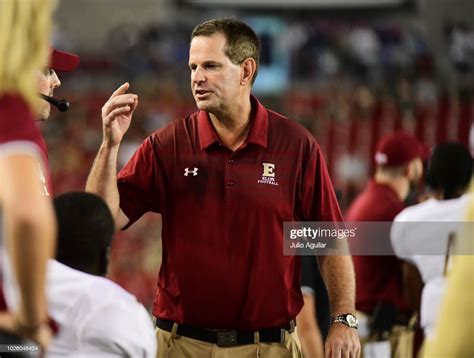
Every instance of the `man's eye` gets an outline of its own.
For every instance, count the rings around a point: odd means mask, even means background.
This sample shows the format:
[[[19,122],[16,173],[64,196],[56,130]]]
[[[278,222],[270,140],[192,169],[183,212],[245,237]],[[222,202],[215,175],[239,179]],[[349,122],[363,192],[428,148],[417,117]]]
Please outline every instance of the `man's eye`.
[[[48,75],[52,75],[53,71],[52,69],[48,68],[46,70],[45,68],[44,74],[48,76]]]

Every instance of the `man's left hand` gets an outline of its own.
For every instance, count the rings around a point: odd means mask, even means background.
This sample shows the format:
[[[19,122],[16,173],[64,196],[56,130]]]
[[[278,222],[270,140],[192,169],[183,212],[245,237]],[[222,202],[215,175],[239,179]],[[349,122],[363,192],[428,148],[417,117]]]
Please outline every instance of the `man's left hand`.
[[[349,327],[342,323],[332,323],[325,345],[325,358],[359,358],[361,349],[359,336],[356,329]]]

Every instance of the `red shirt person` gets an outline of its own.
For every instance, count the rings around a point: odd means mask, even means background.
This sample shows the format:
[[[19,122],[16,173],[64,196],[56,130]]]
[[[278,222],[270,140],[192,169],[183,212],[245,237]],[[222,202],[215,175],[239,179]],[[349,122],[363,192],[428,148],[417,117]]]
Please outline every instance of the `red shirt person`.
[[[399,131],[384,137],[379,141],[375,155],[376,171],[374,177],[368,184],[364,191],[353,201],[345,216],[346,221],[369,221],[391,222],[399,212],[405,208],[404,200],[408,197],[411,184],[416,182],[421,178],[423,167],[422,160],[424,154],[422,145],[410,133]],[[389,303],[393,305],[401,312],[407,312],[407,306],[403,292],[401,262],[394,256],[353,256],[356,279],[356,309],[371,315],[378,303]]]
[[[312,136],[300,126],[284,117],[267,109],[250,94],[257,70],[259,53],[258,38],[250,27],[235,19],[215,19],[197,26],[193,32],[190,50],[191,87],[199,111],[156,132],[146,139],[130,161],[119,173],[117,186],[115,178],[118,149],[138,102],[137,95],[127,94],[128,84],[120,86],[103,108],[104,139],[88,179],[87,190],[96,192],[106,200],[115,216],[118,227],[128,226],[148,211],[161,212],[163,220],[163,258],[153,312],[158,319],[159,356],[207,356],[216,349],[224,350],[223,355],[237,349],[245,356],[255,356],[257,350],[272,357],[287,356],[289,349],[295,357],[301,355],[295,339],[284,330],[292,331],[290,323],[301,309],[302,301],[299,278],[301,266],[298,257],[283,256],[283,222],[301,220],[341,221],[341,215],[320,149]],[[351,313],[354,309],[354,293],[353,270],[350,256],[325,256],[320,261],[332,300],[333,314]],[[334,322],[328,337],[328,352],[338,354],[342,351],[358,355],[359,345],[356,331],[343,324]],[[227,330],[217,334],[215,329]]]
[[[234,153],[221,142],[206,111],[200,111],[171,125],[147,138],[129,162],[119,173],[118,184],[122,209],[132,223],[148,211],[163,213],[162,241],[164,254],[158,282],[159,291],[155,299],[153,314],[157,317],[202,327],[247,330],[282,326],[292,320],[302,308],[299,279],[299,257],[282,255],[282,222],[300,220],[341,221],[341,216],[321,152],[314,138],[300,125],[266,109],[252,96],[254,115],[247,139]],[[328,196],[320,196],[315,188],[327,190]]]
[[[38,165],[44,165],[44,158],[38,145],[40,134],[33,120],[32,110],[35,106],[38,87],[35,75],[47,62],[47,40],[49,32],[52,7],[49,1],[25,1],[16,2],[0,2],[0,25],[2,29],[0,51],[0,138],[0,287],[5,279],[5,269],[10,268],[19,292],[17,310],[6,310],[3,301],[0,314],[0,345],[6,345],[18,342],[19,337],[27,338],[39,344],[42,349],[46,349],[51,338],[51,331],[47,323],[47,313],[45,289],[46,269],[47,260],[51,257],[55,240],[55,222],[50,200],[42,194],[38,178],[39,174]]]
[[[57,103],[53,97],[52,98],[55,89],[61,86],[61,82],[56,72],[71,72],[78,66],[80,59],[77,55],[52,48],[50,53],[49,64],[45,71],[38,73],[39,91],[40,95],[49,96],[48,100],[43,99],[37,113],[37,119],[40,121],[45,121],[49,119],[51,110],[51,103]],[[52,195],[52,186],[48,160],[45,161],[45,170],[41,173],[40,178],[43,188],[43,193],[46,195]],[[48,149],[43,137],[41,135],[37,142],[38,145],[46,159],[48,159]]]

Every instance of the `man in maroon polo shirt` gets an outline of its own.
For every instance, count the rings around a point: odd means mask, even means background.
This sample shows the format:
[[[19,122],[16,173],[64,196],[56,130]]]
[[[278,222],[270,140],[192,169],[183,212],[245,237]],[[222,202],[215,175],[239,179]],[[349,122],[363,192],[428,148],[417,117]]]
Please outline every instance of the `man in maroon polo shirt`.
[[[419,181],[422,175],[423,169],[422,159],[425,153],[422,144],[410,134],[404,131],[398,131],[382,138],[378,143],[375,156],[376,170],[373,178],[362,193],[351,204],[345,217],[346,221],[372,221],[389,222],[393,221],[396,215],[405,208],[404,202],[409,194],[411,185]],[[400,313],[408,313],[409,308],[405,298],[405,289],[402,283],[402,263],[394,256],[353,256],[356,279],[356,309],[370,316],[379,304],[388,304],[395,308]]]
[[[199,111],[150,135],[115,179],[118,149],[138,102],[137,95],[125,93],[129,84],[121,85],[102,109],[104,139],[88,179],[87,190],[98,193],[109,203],[119,228],[127,227],[149,211],[161,213],[163,220],[163,255],[153,313],[157,317],[158,357],[206,357],[210,356],[263,357],[300,357],[301,353],[294,330],[294,319],[303,305],[300,287],[300,260],[296,256],[283,256],[283,221],[342,221],[336,198],[320,149],[311,134],[294,122],[265,108],[250,92],[257,73],[259,54],[259,41],[254,31],[244,23],[234,19],[216,19],[197,25],[191,36],[189,63],[192,91]],[[342,316],[332,325],[326,346],[329,356],[358,357],[360,348],[357,333],[346,320],[346,315],[354,312],[354,277],[351,259],[347,256],[318,257],[331,299],[332,315]]]

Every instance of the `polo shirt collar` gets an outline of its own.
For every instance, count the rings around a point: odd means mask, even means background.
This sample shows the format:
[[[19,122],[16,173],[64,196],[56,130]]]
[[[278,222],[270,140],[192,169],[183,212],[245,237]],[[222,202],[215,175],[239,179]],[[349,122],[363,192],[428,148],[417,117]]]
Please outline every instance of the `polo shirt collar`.
[[[251,104],[251,126],[247,137],[245,143],[253,143],[261,146],[267,148],[268,121],[268,113],[265,107],[252,95],[250,96]],[[215,143],[220,141],[216,131],[207,112],[205,111],[198,111],[198,132],[201,150],[203,150]]]

